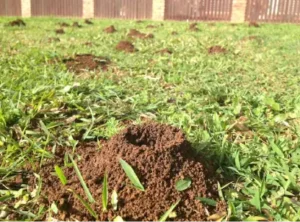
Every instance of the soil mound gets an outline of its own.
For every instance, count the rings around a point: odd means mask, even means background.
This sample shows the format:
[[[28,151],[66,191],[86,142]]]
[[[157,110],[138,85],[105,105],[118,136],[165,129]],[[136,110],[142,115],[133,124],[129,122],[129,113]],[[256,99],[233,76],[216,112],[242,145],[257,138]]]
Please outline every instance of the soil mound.
[[[171,34],[174,35],[178,35],[178,32],[174,31],[172,31]]]
[[[61,22],[60,24],[59,22],[60,27],[69,27],[70,25],[69,24],[65,22]]]
[[[175,209],[176,217],[171,219],[181,221],[185,220],[194,221],[207,220],[207,215],[226,210],[224,202],[218,202],[217,207],[208,207],[195,198],[202,197],[217,199],[217,187],[202,163],[196,156],[185,136],[179,129],[166,125],[154,123],[147,123],[139,126],[130,126],[117,135],[113,137],[107,142],[102,143],[102,147],[99,152],[96,144],[86,144],[76,148],[76,153],[81,157],[75,160],[96,202],[91,206],[97,214],[99,220],[112,221],[116,216],[120,216],[127,221],[141,220],[146,221],[156,221],[177,201],[181,200]],[[58,178],[52,173],[54,165],[63,165],[66,149],[57,149],[56,160],[51,160],[42,167],[40,173],[43,183],[41,194],[45,198],[44,202],[50,205],[55,201],[58,207],[59,212],[54,219],[65,220],[94,220],[80,202],[66,189],[71,189],[80,196],[86,198],[86,196],[73,167],[67,167],[63,169],[68,181],[67,185],[62,186]],[[145,190],[144,193],[134,188],[119,163],[120,159],[124,160],[133,168]],[[105,172],[108,176],[108,193],[109,199],[108,212],[102,214],[102,182]],[[185,178],[191,179],[191,186],[183,191],[177,191],[175,187],[176,182]],[[113,210],[109,200],[113,190],[117,192],[118,205],[117,210]],[[68,150],[72,153],[72,149]]]
[[[56,32],[54,33],[59,34],[65,34],[64,30],[62,29],[58,29],[54,31]]]
[[[113,33],[117,31],[113,25],[112,25],[108,27],[103,30],[105,33]]]
[[[119,51],[125,51],[123,52],[131,53],[137,51],[132,43],[128,41],[121,41],[117,44],[116,49]]]
[[[256,22],[252,22],[254,21],[250,22],[249,22],[248,26],[251,27],[256,27],[257,28],[261,26]]]
[[[163,55],[164,54],[169,54],[169,55],[173,53],[172,51],[167,48],[163,49],[156,52]]]
[[[208,53],[211,54],[219,54],[226,53],[227,51],[226,49],[218,45],[214,46],[213,46],[208,49]]]
[[[87,46],[93,46],[93,43],[91,42],[85,42],[84,45]]]
[[[152,25],[147,25],[146,28],[152,29],[157,27],[153,25]]]
[[[63,61],[66,65],[68,69],[68,70],[72,71],[76,73],[79,73],[85,70],[94,70],[100,68],[105,71],[110,63],[110,62],[107,58],[101,57],[97,57],[93,55],[89,54],[79,54],[72,58],[64,59]]]
[[[72,27],[79,28],[83,27],[77,22],[74,22],[72,25]]]
[[[51,37],[53,38],[48,38],[48,42],[50,43],[55,42],[60,42],[60,39],[56,37]]]
[[[92,25],[93,23],[91,20],[87,19],[86,18],[84,22],[86,23],[84,24]]]
[[[189,29],[191,31],[199,31],[199,28],[196,26],[199,24],[195,23],[191,23],[193,24],[190,24]]]
[[[12,26],[26,26],[26,24],[22,19],[19,19],[9,22],[9,25]]]
[[[154,35],[152,34],[146,34],[142,33],[135,29],[130,29],[129,33],[127,35],[128,37],[133,38],[147,39],[154,38]]]

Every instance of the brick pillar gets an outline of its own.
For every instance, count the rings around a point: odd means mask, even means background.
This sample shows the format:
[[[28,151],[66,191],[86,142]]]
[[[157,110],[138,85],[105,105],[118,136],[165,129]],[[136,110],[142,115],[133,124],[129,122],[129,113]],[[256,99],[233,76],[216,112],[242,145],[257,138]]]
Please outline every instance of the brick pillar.
[[[31,17],[31,0],[21,0],[21,11],[22,17]]]
[[[93,18],[94,16],[94,0],[83,0],[83,18]]]
[[[238,23],[244,22],[245,21],[245,17],[247,2],[247,0],[233,0],[232,7],[232,11],[231,22]]]
[[[155,20],[164,20],[165,6],[165,0],[153,0],[152,15],[152,19]]]

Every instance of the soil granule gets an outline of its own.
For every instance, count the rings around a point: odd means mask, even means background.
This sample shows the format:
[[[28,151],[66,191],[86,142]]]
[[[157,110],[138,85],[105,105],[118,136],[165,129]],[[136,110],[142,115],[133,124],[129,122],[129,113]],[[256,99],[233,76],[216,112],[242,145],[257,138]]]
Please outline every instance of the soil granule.
[[[116,50],[121,51],[128,52],[126,53],[131,53],[137,51],[132,43],[128,41],[121,41],[117,44],[116,49]]]
[[[26,26],[26,24],[22,19],[19,19],[9,22],[9,25],[12,26]]]
[[[190,24],[189,29],[191,31],[199,31],[199,28],[196,26],[199,24],[195,23],[191,23],[193,24]]]
[[[181,200],[175,209],[177,217],[171,220],[184,221],[199,221],[207,220],[208,216],[217,212],[226,211],[226,205],[219,201],[216,207],[209,207],[196,200],[197,197],[205,197],[217,200],[217,190],[216,181],[211,177],[212,171],[205,168],[203,162],[197,157],[183,133],[179,129],[166,125],[154,123],[147,123],[139,126],[130,126],[106,142],[102,142],[100,151],[96,143],[82,144],[77,147],[74,157],[80,171],[96,203],[91,205],[100,220],[112,221],[116,216],[120,216],[127,221],[141,220],[146,221],[157,221],[176,201]],[[55,159],[49,159],[39,170],[43,186],[41,192],[42,202],[50,206],[55,200],[59,211],[55,218],[59,220],[94,220],[79,200],[66,190],[71,189],[86,200],[86,196],[73,167],[64,167],[64,156],[68,153],[72,153],[72,148],[56,148]],[[143,193],[132,186],[130,181],[125,174],[119,163],[120,158],[125,160],[134,170],[145,189]],[[109,201],[107,213],[102,213],[102,182],[105,172],[108,176],[108,183]],[[68,181],[67,185],[62,186],[57,176],[53,173],[55,164],[61,166]],[[192,182],[189,188],[180,192],[175,189],[175,183],[184,178],[190,178]],[[113,189],[118,193],[118,209],[113,212],[110,200]],[[31,181],[32,186],[36,185]]]
[[[104,71],[106,71],[110,62],[107,58],[101,57],[97,57],[93,55],[89,54],[79,54],[72,58],[64,59],[63,61],[66,65],[69,71],[72,71],[76,73],[79,73],[85,70],[95,70],[99,68],[100,68]]]
[[[65,34],[65,33],[64,29],[58,29],[54,31],[56,32],[54,33],[59,34]]]
[[[171,55],[173,53],[170,49],[167,48],[157,51],[157,53],[161,54],[164,55],[162,54],[167,54]]]
[[[252,22],[254,21],[250,22],[249,22],[248,26],[251,27],[256,27],[257,28],[261,26],[256,22]]]
[[[208,49],[208,53],[211,54],[219,54],[226,53],[227,51],[226,49],[218,45],[214,46],[213,46]]]
[[[148,39],[154,38],[154,35],[150,33],[151,34],[146,34],[142,33],[135,29],[130,29],[129,33],[127,35],[128,37],[133,38]]]
[[[93,23],[91,20],[87,19],[86,18],[84,22],[86,23],[84,24],[92,25]]]
[[[74,22],[72,25],[72,27],[79,28],[83,27],[77,22]]]
[[[113,25],[112,25],[108,27],[103,30],[105,33],[110,33],[108,34],[112,33],[115,33],[117,31]]]

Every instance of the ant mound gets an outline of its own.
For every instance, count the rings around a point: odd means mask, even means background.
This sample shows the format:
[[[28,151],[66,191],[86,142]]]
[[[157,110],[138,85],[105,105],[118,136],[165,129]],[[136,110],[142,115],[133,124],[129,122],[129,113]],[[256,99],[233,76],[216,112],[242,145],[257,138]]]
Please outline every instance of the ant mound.
[[[105,33],[113,33],[117,31],[113,25],[112,25],[108,27],[103,30]]]
[[[146,39],[154,38],[154,35],[152,34],[146,34],[142,33],[135,29],[130,29],[130,30],[127,36],[131,38],[135,38]]]
[[[26,26],[26,24],[22,19],[19,19],[9,22],[9,25],[12,26]]]
[[[92,25],[93,23],[91,20],[87,19],[86,18],[84,22],[86,23],[84,24]]]
[[[191,31],[199,31],[199,28],[196,26],[199,24],[195,23],[191,23],[193,24],[190,24],[189,29]]]
[[[152,25],[147,25],[146,28],[152,29],[157,27],[153,25]]]
[[[90,206],[95,212],[94,218],[75,195],[82,197],[87,201],[86,195],[75,172],[74,167],[70,166],[62,167],[65,175],[68,180],[67,184],[63,186],[57,176],[53,173],[54,165],[63,166],[65,154],[72,153],[72,149],[57,149],[56,159],[51,159],[42,166],[39,173],[41,176],[43,185],[41,195],[45,204],[50,205],[54,202],[57,202],[58,213],[54,218],[60,220],[93,220],[112,221],[117,215],[128,221],[157,221],[173,204],[178,203],[173,211],[173,217],[168,219],[179,221],[202,221],[207,220],[208,215],[224,212],[226,208],[225,203],[217,200],[218,194],[216,182],[213,176],[212,169],[207,168],[196,155],[181,130],[171,126],[157,123],[147,123],[137,126],[131,125],[106,142],[102,142],[100,151],[96,143],[84,144],[77,147],[74,157],[78,167],[93,197],[97,201]],[[125,173],[120,163],[125,161],[131,166],[142,186],[140,190],[135,187]],[[102,212],[103,177],[107,174],[108,203],[107,212]],[[214,199],[214,206],[209,206],[201,202],[198,197]],[[111,204],[110,198],[113,192],[117,195],[115,205]],[[178,185],[186,181],[184,188]]]
[[[72,25],[72,27],[81,28],[82,27],[78,22],[74,22]]]
[[[56,32],[54,33],[59,34],[64,34],[65,33],[63,29],[58,29],[54,31]]]
[[[257,28],[261,26],[256,22],[252,22],[254,21],[250,22],[249,22],[248,26],[251,27],[256,27]]]
[[[107,58],[101,57],[97,57],[93,55],[89,54],[79,54],[74,57],[75,58],[63,59],[63,61],[66,65],[68,70],[77,73],[79,73],[85,70],[95,70],[99,68],[100,68],[104,71],[106,71],[110,62]]]
[[[116,49],[116,50],[121,51],[128,52],[126,53],[131,53],[137,51],[132,43],[128,41],[121,41],[117,44]]]
[[[169,54],[169,55],[173,53],[172,51],[167,48],[157,51],[157,53],[162,54]]]
[[[51,37],[53,38],[48,38],[48,42],[50,43],[55,42],[60,42],[60,39],[56,37]]]
[[[69,27],[70,25],[69,24],[65,22],[61,22],[60,24],[59,22],[60,27]]]
[[[226,53],[227,51],[226,49],[218,45],[214,46],[213,46],[208,49],[208,53],[211,54],[217,54]]]
[[[174,35],[178,35],[178,32],[174,31],[172,31],[171,34]]]

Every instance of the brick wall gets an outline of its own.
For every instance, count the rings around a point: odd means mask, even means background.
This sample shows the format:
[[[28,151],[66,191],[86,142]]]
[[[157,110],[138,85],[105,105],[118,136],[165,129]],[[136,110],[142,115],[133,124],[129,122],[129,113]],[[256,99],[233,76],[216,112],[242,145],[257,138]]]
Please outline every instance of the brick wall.
[[[154,20],[164,20],[165,6],[165,0],[153,0],[152,18]]]
[[[244,22],[245,20],[245,16],[246,10],[247,0],[233,0],[232,7],[232,11],[231,22],[237,23]]]

